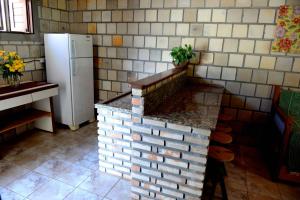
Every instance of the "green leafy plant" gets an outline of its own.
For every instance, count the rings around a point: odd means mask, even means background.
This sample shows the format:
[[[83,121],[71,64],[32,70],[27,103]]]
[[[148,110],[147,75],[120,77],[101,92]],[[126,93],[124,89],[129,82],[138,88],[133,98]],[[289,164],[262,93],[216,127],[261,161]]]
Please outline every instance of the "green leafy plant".
[[[183,63],[186,63],[195,56],[195,53],[194,53],[191,45],[189,45],[185,44],[184,47],[180,46],[178,47],[174,47],[171,52],[170,54],[172,58],[172,60],[175,65],[179,65]]]

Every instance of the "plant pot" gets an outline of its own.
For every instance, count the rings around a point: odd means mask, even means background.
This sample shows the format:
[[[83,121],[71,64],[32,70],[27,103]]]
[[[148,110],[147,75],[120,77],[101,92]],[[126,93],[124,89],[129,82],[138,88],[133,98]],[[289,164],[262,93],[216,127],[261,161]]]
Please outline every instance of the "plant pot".
[[[179,68],[186,67],[189,63],[189,61],[184,61],[186,62],[180,63],[177,65],[173,62],[173,65],[176,67],[174,68]]]
[[[18,87],[20,85],[21,77],[18,75],[11,75],[13,76],[8,76],[4,78],[4,79],[9,86],[14,87]]]

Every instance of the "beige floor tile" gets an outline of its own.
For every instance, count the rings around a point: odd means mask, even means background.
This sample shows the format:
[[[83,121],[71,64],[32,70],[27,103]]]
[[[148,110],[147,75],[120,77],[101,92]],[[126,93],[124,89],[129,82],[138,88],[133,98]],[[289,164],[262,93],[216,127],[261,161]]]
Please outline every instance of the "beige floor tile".
[[[274,183],[267,179],[263,177],[257,175],[251,172],[247,171],[247,184],[248,194],[250,194],[258,196],[257,198],[260,198],[260,196],[271,197],[275,199],[280,199],[280,196],[279,189],[276,183]]]
[[[113,200],[120,200],[120,199],[124,200],[128,200],[132,199],[130,197],[130,182],[124,180],[120,180],[113,188],[106,197]]]
[[[42,186],[50,180],[49,178],[34,172],[31,172],[17,179],[13,182],[7,186],[8,189],[21,195],[26,197],[36,190],[37,189]]]
[[[103,198],[97,195],[81,189],[79,188],[76,189],[64,199],[67,200],[99,200]]]
[[[0,187],[0,193],[2,200],[22,200],[26,197],[20,195],[5,188]]]
[[[29,172],[29,170],[15,165],[10,162],[5,160],[1,160],[0,163],[0,186],[1,186],[5,187],[6,186],[13,181],[19,177]]]
[[[104,197],[118,181],[119,179],[119,178],[99,172],[94,172],[96,173],[92,173],[92,175],[86,179],[83,183],[79,185],[79,188],[86,190],[90,192],[95,193],[99,195]]]
[[[27,197],[31,200],[43,200],[47,199],[56,200],[61,200],[63,199],[75,189],[71,186],[63,183],[62,182],[51,179],[51,180],[42,186],[30,195]]]
[[[47,161],[37,168],[34,171],[65,183],[76,187],[77,186],[81,183],[90,175],[91,175],[91,171],[89,169],[78,166],[66,161],[54,159],[55,160],[51,160]]]
[[[282,183],[278,183],[279,190],[281,195],[281,199],[283,200],[287,199],[288,200],[299,200],[300,198],[300,185],[293,185],[295,186],[287,185]]]

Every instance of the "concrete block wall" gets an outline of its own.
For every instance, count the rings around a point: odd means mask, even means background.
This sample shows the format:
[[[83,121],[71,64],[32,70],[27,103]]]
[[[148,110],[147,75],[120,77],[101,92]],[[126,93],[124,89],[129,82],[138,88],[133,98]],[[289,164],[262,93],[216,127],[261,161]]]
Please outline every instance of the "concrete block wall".
[[[22,78],[22,81],[39,81],[46,80],[45,73],[44,54],[43,37],[43,33],[47,33],[49,32],[53,33],[58,32],[69,32],[69,14],[67,6],[68,5],[66,0],[42,0],[36,1],[33,5],[38,8],[33,8],[34,22],[34,36],[30,34],[16,34],[14,33],[9,37],[0,33],[0,50],[15,51],[23,58],[25,62],[30,62],[26,64],[24,75]],[[0,74],[0,86],[5,84]]]
[[[191,44],[201,57],[199,62],[190,66],[189,75],[201,78],[207,82],[223,85],[227,90],[223,103],[226,112],[233,114],[237,119],[244,121],[259,120],[265,116],[270,110],[272,91],[272,84],[281,85],[288,88],[299,89],[300,73],[300,59],[299,55],[271,52],[271,45],[275,27],[276,11],[281,4],[298,5],[299,0],[164,0],[79,0],[70,0],[70,31],[76,33],[88,33],[94,35],[95,55],[96,86],[101,100],[105,100],[128,89],[127,82],[142,78],[151,74],[163,71],[172,67],[169,53],[172,47],[184,44]]]
[[[98,125],[98,135],[99,167],[100,171],[114,175],[126,179],[131,179],[131,163],[132,147],[131,128],[132,124],[131,117],[131,111],[123,109],[118,109],[107,106],[103,106],[97,106],[98,117],[97,115]]]

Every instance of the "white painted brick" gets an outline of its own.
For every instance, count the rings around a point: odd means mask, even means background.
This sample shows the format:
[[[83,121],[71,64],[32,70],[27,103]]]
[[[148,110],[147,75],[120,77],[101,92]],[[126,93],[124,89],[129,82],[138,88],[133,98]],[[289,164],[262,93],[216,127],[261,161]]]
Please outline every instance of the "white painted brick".
[[[142,137],[143,142],[151,143],[156,145],[160,145],[163,146],[165,141],[161,139],[151,137],[145,136]]]
[[[122,165],[122,160],[116,159],[111,157],[107,157],[107,161],[115,164]]]
[[[98,141],[104,142],[107,143],[112,143],[112,139],[107,137],[104,137],[100,135],[98,137]]]
[[[198,173],[187,171],[181,170],[181,175],[184,176],[191,178],[193,179],[191,180],[196,180],[203,181],[205,177],[204,174]]]
[[[141,150],[151,151],[151,146],[143,144],[136,143],[132,143],[132,147],[136,149],[143,149]]]
[[[135,192],[139,194],[143,194],[144,195],[149,196],[149,191],[143,189],[133,186],[131,187],[131,191]]]
[[[173,167],[169,167],[161,164],[158,165],[158,170],[165,172],[176,174],[179,174],[179,169]]]
[[[200,134],[206,136],[210,136],[211,132],[211,131],[207,129],[193,128],[192,133],[196,134]]]
[[[141,173],[143,173],[149,175],[156,176],[157,177],[161,177],[162,176],[161,172],[147,169],[143,168],[142,169]]]
[[[113,168],[113,164],[101,161],[99,161],[99,165],[100,167],[109,168]]]
[[[201,146],[191,145],[191,150],[190,151],[194,153],[198,153],[203,155],[207,155],[208,151],[209,150],[205,147]]]
[[[115,169],[122,172],[126,173],[130,173],[130,169],[125,167],[115,166],[114,165],[114,169]]]
[[[167,128],[168,128],[181,131],[187,132],[191,132],[191,127],[181,125],[169,123],[167,123]]]
[[[118,126],[114,126],[114,130],[119,132],[123,132],[129,134],[131,133],[131,130],[128,128]]]
[[[178,198],[183,198],[183,196],[184,194],[180,192],[178,192],[171,190],[163,188],[162,189],[162,193],[168,194],[169,195],[174,196]]]
[[[165,122],[156,120],[149,119],[143,118],[143,124],[150,125],[154,126],[165,127]]]
[[[188,167],[188,163],[181,161],[176,160],[168,158],[165,158],[165,163],[168,164],[176,166],[183,168],[187,168]]]
[[[135,158],[132,158],[132,163],[135,164],[143,166],[150,167],[150,162],[143,160]]]
[[[132,146],[131,145],[131,143],[123,140],[114,140],[114,144],[123,146],[128,147]]]
[[[199,155],[195,155],[184,153],[182,155],[182,159],[185,159],[189,161],[193,161],[201,163],[206,164],[206,159],[207,161],[206,157],[200,157]]]
[[[202,190],[196,189],[195,189],[181,185],[179,186],[179,190],[190,193],[191,194],[196,195],[200,197],[202,194]]]
[[[169,181],[175,182],[181,184],[185,184],[186,180],[186,179],[180,176],[176,176],[168,174],[165,174],[163,175],[164,179],[171,180]]]
[[[151,134],[152,133],[152,129],[151,128],[147,128],[142,126],[133,125],[135,126],[132,126],[132,129],[133,131],[142,133]]]
[[[162,185],[167,187],[177,189],[177,184],[175,183],[169,182],[171,181],[166,181],[159,179],[158,178],[157,183],[158,185]]]
[[[118,153],[114,153],[114,157],[119,158],[123,160],[128,160],[129,161],[130,160],[130,156],[128,155],[126,155]]]
[[[189,150],[189,146],[188,144],[180,143],[173,142],[169,141],[166,141],[166,146],[174,149],[178,149],[180,150],[187,151]]]
[[[207,137],[203,137],[198,135],[199,136],[189,136],[185,135],[184,137],[184,141],[187,142],[194,144],[204,145],[208,145],[209,141]]]
[[[197,181],[187,180],[187,185],[189,185],[193,187],[196,187],[202,189],[203,187],[203,182],[199,181]]]
[[[165,131],[160,131],[160,136],[163,137],[164,137],[176,140],[183,140],[183,134],[179,134]]]

